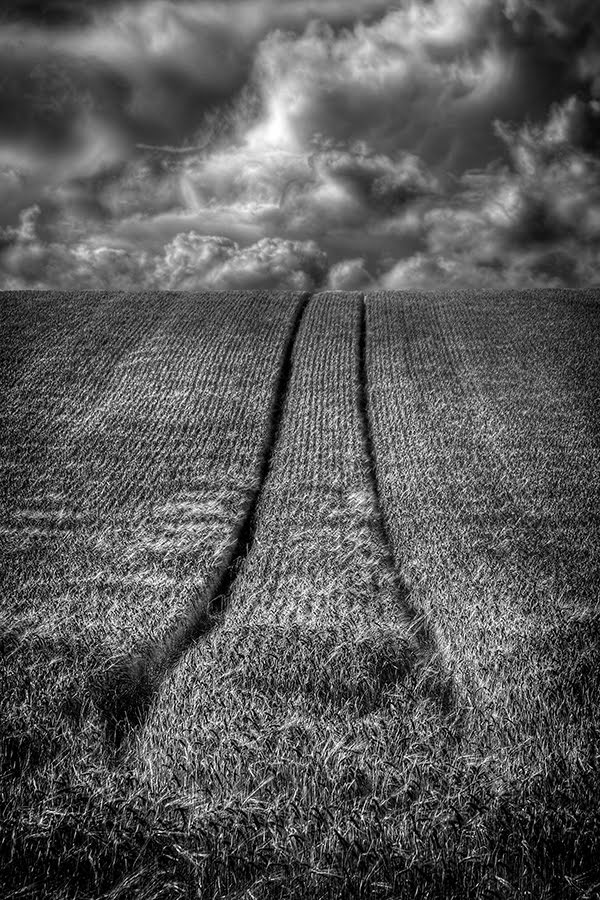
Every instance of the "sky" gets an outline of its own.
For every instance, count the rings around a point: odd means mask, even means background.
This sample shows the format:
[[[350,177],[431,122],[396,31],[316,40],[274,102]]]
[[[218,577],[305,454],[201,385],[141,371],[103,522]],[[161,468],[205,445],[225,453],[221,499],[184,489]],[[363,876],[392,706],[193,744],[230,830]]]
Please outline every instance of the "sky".
[[[0,12],[0,289],[249,289],[336,290],[567,287],[600,285],[600,9],[597,0],[170,0],[3,0]]]

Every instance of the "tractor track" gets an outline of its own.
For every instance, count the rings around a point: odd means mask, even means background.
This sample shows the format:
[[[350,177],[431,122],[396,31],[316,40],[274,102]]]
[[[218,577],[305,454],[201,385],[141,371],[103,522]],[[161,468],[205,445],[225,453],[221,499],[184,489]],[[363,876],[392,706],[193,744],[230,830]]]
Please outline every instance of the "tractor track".
[[[449,714],[457,704],[456,687],[453,677],[448,671],[433,629],[424,610],[420,609],[411,595],[411,588],[404,576],[388,529],[381,499],[382,494],[378,476],[378,469],[371,404],[369,396],[369,371],[367,355],[367,338],[368,328],[367,301],[363,292],[361,296],[361,313],[358,352],[359,360],[358,369],[359,377],[358,404],[362,426],[362,442],[367,464],[366,468],[374,514],[374,527],[378,535],[383,552],[383,564],[393,573],[396,596],[406,618],[406,625],[414,645],[415,657],[412,663],[420,668],[427,693],[438,700],[442,710]]]
[[[283,411],[287,400],[297,338],[305,311],[315,293],[306,293],[300,299],[283,353],[273,393],[272,403],[256,486],[248,498],[228,546],[212,576],[194,596],[178,621],[165,636],[144,641],[132,654],[110,659],[96,678],[92,690],[106,726],[107,744],[117,750],[128,736],[143,724],[164,680],[197,641],[211,632],[220,622],[229,604],[232,589],[244,561],[252,550],[256,533],[256,515],[272,465],[281,430]],[[411,589],[404,579],[387,526],[382,506],[369,389],[367,354],[368,315],[366,297],[361,293],[359,300],[361,307],[357,348],[358,389],[356,399],[359,415],[366,476],[373,510],[373,524],[382,553],[382,564],[393,576],[394,592],[403,615],[412,646],[411,659],[422,671],[430,693],[436,694],[443,707],[451,708],[454,693],[451,677],[446,673],[435,636],[426,616],[411,599]]]

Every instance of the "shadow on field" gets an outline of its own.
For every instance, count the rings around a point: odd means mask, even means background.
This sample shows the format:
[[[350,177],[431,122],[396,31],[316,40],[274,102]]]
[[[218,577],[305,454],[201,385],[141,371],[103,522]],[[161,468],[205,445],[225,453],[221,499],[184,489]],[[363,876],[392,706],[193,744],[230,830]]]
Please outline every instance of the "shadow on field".
[[[502,746],[513,750],[519,765],[510,773],[489,768],[489,748],[483,733],[470,733],[457,745],[428,717],[406,732],[393,768],[395,788],[379,795],[375,815],[365,814],[366,787],[356,776],[370,762],[352,754],[337,821],[345,823],[353,810],[352,831],[337,830],[322,805],[309,808],[294,803],[216,806],[209,816],[192,825],[178,814],[182,799],[177,792],[156,801],[122,772],[112,783],[99,758],[86,756],[85,763],[70,742],[90,709],[79,675],[91,648],[79,640],[19,628],[0,629],[1,711],[14,710],[12,732],[0,731],[7,749],[0,802],[0,895],[8,897],[128,897],[173,898],[257,895],[276,898],[319,897],[341,900],[414,896],[431,900],[480,900],[484,897],[545,897],[560,900],[593,900],[600,885],[600,822],[597,800],[597,742],[600,701],[600,619],[597,608],[584,606],[555,620],[514,653],[506,665],[517,666],[522,652],[539,659],[539,684],[522,678],[518,718],[502,716],[493,727],[519,730],[498,735]],[[356,623],[348,622],[347,629],[257,628],[249,643],[234,642],[233,652],[252,652],[259,646],[262,665],[234,667],[232,681],[279,693],[285,703],[294,691],[312,703],[356,703],[360,713],[378,705],[384,693],[412,675],[397,664],[408,649],[403,636],[390,626],[368,628],[350,642]],[[20,726],[29,735],[11,752],[11,737]],[[378,734],[377,724],[366,723],[363,734]],[[289,748],[298,746],[298,736],[291,736]],[[312,831],[302,832],[308,814]],[[395,818],[403,830],[390,827]]]
[[[130,732],[142,726],[159,691],[164,680],[196,642],[207,635],[219,622],[225,609],[230,584],[234,576],[230,565],[220,579],[220,584],[215,593],[209,587],[188,606],[178,625],[161,640],[148,641],[139,646],[133,653],[120,656],[107,656],[91,675],[91,692],[105,725],[107,744],[117,751]]]
[[[365,715],[381,707],[387,693],[403,688],[432,701],[439,714],[460,726],[460,704],[456,685],[423,617],[414,612],[409,628],[374,622],[367,630],[351,620],[317,625],[297,623],[243,628],[238,643],[255,657],[255,665],[240,664],[240,678],[245,688],[255,688],[261,691],[303,696],[315,710],[352,704],[358,715]],[[142,726],[164,681],[193,645],[223,622],[231,588],[239,561],[226,570],[216,594],[209,590],[188,609],[179,625],[161,641],[147,642],[131,655],[107,658],[92,677],[91,693],[102,716],[108,745],[117,752],[129,735]],[[403,603],[408,604],[409,589],[403,585]]]
[[[421,659],[416,646],[402,625],[381,621],[357,622],[349,615],[321,622],[309,621],[233,623],[228,626],[224,644],[218,653],[227,653],[228,687],[245,696],[264,696],[319,718],[336,718],[340,713],[353,719],[370,716],[391,706],[408,709],[415,702],[423,704],[435,718],[442,716],[448,723],[448,714],[455,709],[451,683],[445,689],[437,672]]]
[[[462,697],[459,685],[438,639],[433,626],[418,600],[412,587],[402,574],[398,574],[387,537],[385,539],[388,549],[386,563],[393,572],[399,584],[397,592],[402,604],[405,618],[405,625],[411,648],[410,661],[410,673],[419,686],[419,691],[435,703],[443,716],[452,718],[457,725],[462,719]]]

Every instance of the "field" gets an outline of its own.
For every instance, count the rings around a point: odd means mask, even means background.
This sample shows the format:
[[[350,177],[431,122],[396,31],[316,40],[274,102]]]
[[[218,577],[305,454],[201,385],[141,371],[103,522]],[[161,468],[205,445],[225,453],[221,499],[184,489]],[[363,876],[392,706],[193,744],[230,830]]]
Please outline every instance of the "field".
[[[600,893],[600,428],[600,296],[597,291],[493,293],[163,294],[4,294],[2,300],[0,539],[2,551],[0,626],[0,896],[10,898],[480,898],[596,898]]]

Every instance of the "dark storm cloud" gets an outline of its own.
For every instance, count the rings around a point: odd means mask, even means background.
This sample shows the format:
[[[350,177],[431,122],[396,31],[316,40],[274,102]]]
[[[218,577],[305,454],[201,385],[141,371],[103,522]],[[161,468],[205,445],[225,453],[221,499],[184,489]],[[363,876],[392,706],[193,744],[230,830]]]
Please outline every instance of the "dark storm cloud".
[[[0,17],[0,22],[10,22],[21,21],[53,27],[63,26],[75,23],[82,24],[88,21],[93,4],[84,0],[5,0]]]
[[[600,18],[592,2],[457,0],[417,2],[270,0],[141,0],[97,3],[12,4],[0,33],[0,278],[4,286],[121,286],[325,286],[351,288],[523,283],[588,283],[599,278],[598,150],[600,145]]]
[[[0,114],[2,118],[2,142],[9,140],[26,147],[29,156],[66,153],[92,119],[92,127],[118,136],[124,145],[121,156],[131,155],[137,144],[177,145],[195,140],[196,132],[206,127],[205,116],[210,113],[222,123],[226,118],[225,107],[247,83],[257,45],[276,25],[301,31],[314,13],[315,4],[256,0],[196,0],[130,0],[126,3],[104,2],[77,4],[15,4],[4,10],[5,24],[0,30]],[[386,4],[375,0],[323,0],[319,13],[339,25],[364,13],[367,18],[385,9]],[[51,10],[55,28],[45,27]],[[61,22],[57,10],[63,11],[65,22]]]
[[[596,0],[571,0],[567,3],[562,0],[505,0],[504,7],[505,14],[517,36],[521,39],[537,47],[541,46],[555,57],[573,61],[573,51],[583,50],[591,46],[597,40],[600,33],[600,23]]]
[[[573,98],[554,108],[546,124],[511,129],[496,122],[495,130],[510,154],[510,165],[464,175],[458,190],[446,203],[434,204],[424,216],[424,250],[397,263],[381,279],[386,288],[461,286],[477,287],[574,286],[600,282],[600,159],[581,149],[573,139],[587,113],[584,103]],[[591,115],[600,116],[600,106]]]
[[[308,18],[316,18],[323,14],[328,21],[350,25],[360,16],[365,20],[384,11],[390,5],[382,0],[307,0],[278,0],[277,4],[252,0],[205,0],[194,5],[215,12],[219,6],[224,13],[234,15],[237,8],[244,4],[259,10],[258,14],[267,15],[271,24],[292,27],[305,24]],[[122,0],[4,0],[0,20],[6,22],[25,22],[50,28],[89,25],[99,13],[106,12],[123,5]],[[189,0],[168,0],[172,6],[188,7],[193,5]],[[128,0],[128,6],[143,5],[148,0]]]
[[[67,58],[60,60],[40,48],[35,54],[4,54],[0,61],[0,119],[2,123],[1,139],[3,147],[12,144],[29,148],[30,156],[48,157],[70,152],[81,139],[81,131],[85,122],[95,118],[100,128],[103,116],[105,131],[111,127],[117,133],[121,109],[128,103],[129,85],[118,73],[103,68],[92,60],[86,63],[83,59]]]

